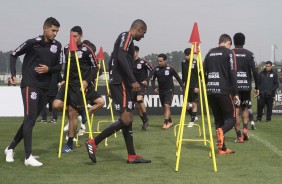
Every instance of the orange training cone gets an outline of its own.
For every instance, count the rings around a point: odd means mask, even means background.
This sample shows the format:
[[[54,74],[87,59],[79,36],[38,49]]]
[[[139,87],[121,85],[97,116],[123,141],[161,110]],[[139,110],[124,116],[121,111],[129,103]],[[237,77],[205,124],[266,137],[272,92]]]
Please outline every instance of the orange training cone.
[[[103,49],[101,46],[98,54],[97,57],[98,60],[104,60],[104,56]]]
[[[199,34],[198,27],[197,23],[195,21],[193,28],[190,38],[189,42],[192,44],[195,44],[194,51],[195,54],[199,53],[198,52],[198,45],[201,43]]]
[[[69,51],[72,52],[73,51],[77,51],[78,50],[77,45],[72,32],[70,34]]]

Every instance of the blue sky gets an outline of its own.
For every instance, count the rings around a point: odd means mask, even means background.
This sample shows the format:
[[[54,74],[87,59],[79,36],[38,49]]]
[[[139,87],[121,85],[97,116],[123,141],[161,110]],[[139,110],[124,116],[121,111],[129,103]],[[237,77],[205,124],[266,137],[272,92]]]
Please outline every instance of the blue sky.
[[[144,20],[148,26],[148,31],[143,40],[135,44],[141,47],[140,55],[146,55],[152,53],[156,53],[178,51],[191,46],[188,42],[194,22],[198,23],[200,35],[202,43],[201,45],[203,57],[210,48],[217,46],[219,36],[224,32],[232,36],[237,32],[243,32],[246,36],[246,48],[252,51],[256,56],[258,62],[271,59],[271,45],[277,44],[276,57],[277,60],[282,60],[282,13],[281,9],[282,5],[282,1],[276,0],[264,1],[266,0],[196,0],[192,1],[186,0],[144,0],[140,1],[132,0],[81,0],[77,1],[69,0],[50,0],[46,1],[34,0],[15,0],[11,1],[5,0],[1,0],[0,14],[1,30],[1,38],[0,51],[14,50],[21,43],[42,33],[42,24],[47,17],[52,16],[58,19],[61,24],[61,28],[57,38],[65,46],[69,41],[69,31],[74,25],[79,25],[83,28],[84,34],[84,38],[92,41],[98,48],[101,46],[109,53],[112,51],[113,45],[119,33],[128,30],[133,20],[140,18]]]

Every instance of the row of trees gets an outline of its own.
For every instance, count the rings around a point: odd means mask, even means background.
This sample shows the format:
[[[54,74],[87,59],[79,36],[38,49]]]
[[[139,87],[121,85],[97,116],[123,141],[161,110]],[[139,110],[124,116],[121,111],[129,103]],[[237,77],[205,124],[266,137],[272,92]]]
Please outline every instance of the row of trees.
[[[177,72],[181,71],[181,63],[184,59],[184,55],[182,51],[174,51],[170,53],[166,53],[167,57],[167,63],[175,68]],[[10,57],[11,51],[7,52],[4,52],[0,51],[0,74],[10,74]],[[157,54],[152,53],[152,54],[143,57],[145,58],[145,59],[153,64],[153,66],[157,66],[158,65],[157,60]],[[21,59],[19,58],[18,58],[16,67],[17,73],[21,74],[22,64]],[[104,52],[104,54],[106,66],[108,69],[108,64],[110,59],[110,55],[106,52]]]

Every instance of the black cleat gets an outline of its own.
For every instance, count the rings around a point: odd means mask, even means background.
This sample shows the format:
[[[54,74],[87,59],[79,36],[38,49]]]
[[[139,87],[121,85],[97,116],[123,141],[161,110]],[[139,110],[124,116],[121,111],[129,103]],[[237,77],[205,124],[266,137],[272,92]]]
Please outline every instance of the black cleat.
[[[127,163],[130,164],[146,163],[151,163],[151,160],[147,160],[145,159],[140,156],[136,155],[129,155],[128,158]]]
[[[90,139],[85,142],[85,146],[86,146],[89,157],[92,161],[94,163],[96,163],[96,150],[97,146],[94,141],[94,139]]]
[[[142,129],[144,131],[146,131],[146,128],[150,125],[148,124],[150,123],[146,122],[144,124],[143,122]]]

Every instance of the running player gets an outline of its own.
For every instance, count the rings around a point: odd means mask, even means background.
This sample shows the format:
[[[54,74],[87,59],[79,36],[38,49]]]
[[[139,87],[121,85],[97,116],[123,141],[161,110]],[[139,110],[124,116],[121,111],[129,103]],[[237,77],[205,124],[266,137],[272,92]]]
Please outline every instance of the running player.
[[[158,62],[159,66],[155,67],[152,80],[152,86],[154,90],[155,93],[159,94],[160,99],[162,107],[164,108],[164,118],[163,129],[167,129],[173,126],[173,124],[171,116],[170,108],[172,101],[174,93],[174,88],[173,77],[175,77],[180,85],[181,86],[180,90],[184,89],[184,86],[179,76],[173,67],[169,65],[166,63],[167,57],[165,54],[159,54],[157,60],[158,58]],[[158,81],[158,87],[155,87],[155,81],[156,77]]]
[[[104,100],[99,93],[95,92],[93,82],[96,77],[96,70],[97,62],[93,50],[87,45],[82,42],[83,34],[82,30],[80,26],[74,26],[71,30],[77,45],[78,50],[77,53],[80,67],[81,71],[83,87],[86,94],[87,104],[93,105],[88,109],[90,115],[97,111],[104,106]],[[67,153],[73,151],[73,145],[74,137],[76,133],[77,123],[79,111],[85,108],[84,105],[78,71],[78,67],[76,63],[74,52],[71,52],[69,78],[68,94],[67,99],[67,104],[69,124],[68,140],[66,145],[62,149],[62,153]],[[60,89],[53,103],[53,108],[58,110],[62,110],[64,103],[65,83]],[[68,62],[68,54],[69,44],[64,48],[66,63]],[[67,69],[65,69],[64,80],[65,82],[66,78]]]
[[[256,97],[259,93],[258,86],[258,70],[254,54],[248,50],[243,48],[245,44],[245,37],[243,33],[236,33],[233,38],[235,47],[233,50],[234,54],[235,52],[237,67],[237,84],[239,97],[241,103],[236,105],[236,122],[235,129],[237,137],[236,142],[241,143],[249,139],[248,130],[249,114],[248,107],[251,102],[252,79],[252,74],[255,82],[255,93]],[[241,108],[241,113],[243,124],[243,137],[240,129],[240,110]]]
[[[127,163],[148,163],[152,161],[147,160],[139,156],[135,153],[133,142],[133,134],[132,130],[133,114],[132,112],[134,108],[133,95],[132,91],[136,92],[140,90],[140,86],[133,74],[134,56],[134,45],[133,40],[140,41],[144,36],[147,30],[147,26],[143,20],[137,19],[132,24],[128,32],[124,32],[119,35],[114,45],[114,49],[112,53],[109,65],[110,85],[111,98],[115,104],[115,109],[120,113],[120,118],[112,124],[96,137],[85,142],[89,157],[92,161],[92,162],[96,163],[96,150],[100,142],[102,141],[116,132],[122,129],[123,134],[125,142],[127,148],[128,156]]]
[[[198,76],[197,61],[193,58],[191,69],[191,75],[189,88],[188,103],[187,107],[187,111],[191,117],[191,121],[189,123],[187,127],[192,127],[196,119],[198,118],[196,117],[197,111],[198,95],[199,91]],[[189,65],[190,59],[191,48],[184,49],[185,59],[182,63],[182,81],[184,85],[188,85],[185,83],[187,82]]]
[[[152,65],[144,59],[139,58],[138,53],[139,55],[139,47],[135,45],[134,60],[135,60],[133,72],[135,77],[137,81],[140,85],[140,91],[138,91],[136,95],[136,99],[135,99],[138,105],[138,109],[140,117],[143,123],[142,126],[142,130],[144,130],[144,132],[149,125],[146,111],[146,107],[144,103],[144,96],[146,93],[147,88],[149,84],[149,79],[150,79],[152,75],[153,69]],[[150,71],[149,75],[148,72],[148,71]]]
[[[224,136],[228,131],[232,129],[235,124],[235,113],[236,113],[233,101],[233,94],[235,102],[240,103],[237,91],[236,63],[236,62],[234,53],[229,49],[232,43],[230,35],[224,34],[219,37],[219,47],[214,48],[209,51],[205,58],[204,63],[204,73],[206,77],[208,100],[209,105],[213,113],[216,128],[218,153],[221,154],[228,154],[235,153],[233,150],[229,149],[225,146]]]
[[[62,62],[61,57],[62,56],[61,49],[61,43],[54,39],[59,31],[60,25],[58,21],[52,17],[50,17],[45,20],[43,27],[43,35],[28,40],[18,47],[10,56],[10,60],[12,84],[16,84],[16,61],[18,56],[25,54],[23,62],[22,73],[21,90],[24,107],[24,120],[11,143],[5,150],[6,158],[6,162],[14,162],[14,153],[13,151],[19,142],[24,139],[25,158],[23,163],[27,166],[42,166],[43,164],[36,159],[32,154],[32,131],[38,116],[48,100],[48,91],[51,81],[52,73],[56,73],[61,71],[61,66]]]

